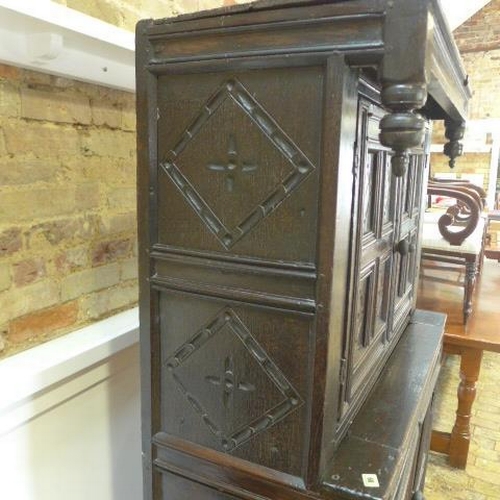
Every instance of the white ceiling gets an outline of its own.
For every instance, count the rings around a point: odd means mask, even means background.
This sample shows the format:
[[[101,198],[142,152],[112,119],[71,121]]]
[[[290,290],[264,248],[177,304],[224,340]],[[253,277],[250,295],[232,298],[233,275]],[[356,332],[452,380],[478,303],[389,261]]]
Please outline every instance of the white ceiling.
[[[491,0],[439,0],[446,18],[451,29],[454,30],[487,4]]]

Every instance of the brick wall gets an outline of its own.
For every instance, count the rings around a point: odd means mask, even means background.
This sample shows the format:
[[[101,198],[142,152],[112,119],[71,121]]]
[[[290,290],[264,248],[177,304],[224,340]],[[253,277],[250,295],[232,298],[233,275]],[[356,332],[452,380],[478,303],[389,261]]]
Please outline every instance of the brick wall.
[[[457,162],[455,168],[451,171],[448,164],[449,158],[442,154],[431,154],[431,173],[433,174],[445,172],[447,173],[451,172],[457,175],[457,178],[461,178],[463,174],[479,174],[483,176],[483,181],[482,188],[487,189],[489,180],[490,170],[490,153],[478,153],[466,152]]]
[[[491,118],[500,119],[500,0],[493,0],[461,26],[456,29],[453,33],[463,59],[464,65],[469,76],[473,96],[470,103],[469,114],[469,119],[474,120]],[[469,153],[466,151],[464,156],[457,159],[456,166],[454,170],[457,174],[466,173],[484,173],[484,188],[488,187],[490,163],[490,154]],[[431,169],[433,173],[451,171],[447,164],[447,158],[441,154],[433,154],[431,158]],[[444,143],[443,127],[437,126],[434,132],[433,143]]]
[[[7,352],[12,352],[132,305],[136,302],[135,183],[135,143],[134,98],[131,94],[10,67],[0,66],[0,182],[1,187],[0,224],[0,328]]]
[[[490,169],[491,153],[483,152],[473,152],[465,150],[462,156],[457,159],[453,170],[448,166],[449,158],[441,153],[433,152],[431,155],[431,175],[442,173],[455,173],[459,179],[464,174],[479,174],[483,176],[483,182],[482,187],[487,191],[490,174]],[[443,122],[435,122],[433,129],[433,144],[439,144],[441,149],[447,141],[444,135],[445,132]]]
[[[133,31],[138,20],[144,18],[156,18],[169,17],[174,15],[217,7],[223,4],[231,4],[237,2],[229,0],[134,0],[55,0],[57,3],[65,5],[73,9],[78,10],[94,17],[128,30]]]
[[[469,74],[473,93],[470,111],[470,119],[500,118],[500,102],[498,95],[500,84],[500,0],[493,0],[460,27],[455,30],[454,35],[459,49],[463,56],[465,68]]]
[[[133,306],[137,303],[135,151],[135,96],[129,93],[8,66],[0,66],[0,350],[5,356]],[[125,28],[132,29],[139,18],[167,16],[184,11],[220,5],[219,1],[101,0],[62,0],[58,2]]]

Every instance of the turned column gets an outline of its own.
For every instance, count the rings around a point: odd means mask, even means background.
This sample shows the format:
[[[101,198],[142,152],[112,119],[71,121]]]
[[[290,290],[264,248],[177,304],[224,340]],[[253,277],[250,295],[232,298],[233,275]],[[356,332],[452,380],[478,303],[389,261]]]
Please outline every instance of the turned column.
[[[409,150],[421,146],[425,137],[425,119],[417,112],[426,105],[427,89],[432,69],[431,54],[441,31],[446,30],[438,16],[433,23],[428,12],[434,9],[434,0],[402,1],[386,0],[385,4],[384,51],[379,68],[379,80],[382,85],[382,101],[389,111],[388,115],[380,122],[380,141],[394,151],[392,162],[393,173],[397,176],[402,176],[406,170],[409,160]],[[455,159],[462,154],[462,146],[460,142],[464,135],[465,123],[461,118],[464,110],[449,110],[454,104],[441,94],[445,119],[446,137],[448,141],[444,148],[444,152],[450,159],[449,164],[452,169],[455,164]],[[456,48],[449,46],[451,55],[459,56]],[[465,103],[470,93],[468,89],[463,95]],[[468,79],[464,77],[463,86],[467,87]]]
[[[450,168],[454,168],[455,164],[455,159],[463,154],[463,145],[459,141],[463,138],[465,130],[465,122],[447,119],[445,121],[445,136],[448,140],[443,149],[444,154],[450,158],[449,164]]]
[[[414,110],[424,106],[427,96],[426,85],[419,83],[397,83],[384,86],[381,95],[383,104],[392,110],[392,113],[386,115],[380,122],[380,139],[383,144],[393,149],[394,154],[391,160],[393,174],[399,177],[405,174],[409,161],[409,155],[408,150],[422,145],[425,137],[425,119]]]
[[[382,88],[381,98],[389,113],[380,121],[380,140],[382,144],[391,148],[394,153],[392,160],[392,171],[395,176],[403,176],[409,162],[409,149],[422,145],[425,137],[426,120],[416,112],[425,105],[427,98],[427,66],[431,28],[429,24],[428,7],[429,0],[412,2],[387,2],[386,21],[384,35],[384,54],[379,71]],[[406,35],[412,32],[412,36]]]

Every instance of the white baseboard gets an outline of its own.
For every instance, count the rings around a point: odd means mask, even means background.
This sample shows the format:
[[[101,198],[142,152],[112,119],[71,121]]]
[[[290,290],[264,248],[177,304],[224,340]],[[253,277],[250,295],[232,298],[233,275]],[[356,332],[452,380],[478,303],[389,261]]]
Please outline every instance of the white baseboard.
[[[133,309],[0,361],[0,499],[21,500],[140,500],[142,496],[142,477],[140,423],[140,376],[137,309]]]
[[[70,379],[75,375],[133,345],[138,342],[138,309],[134,308],[93,324],[0,361],[0,435],[14,426],[35,416],[29,412],[20,413],[16,410],[25,401],[31,399],[51,386]]]

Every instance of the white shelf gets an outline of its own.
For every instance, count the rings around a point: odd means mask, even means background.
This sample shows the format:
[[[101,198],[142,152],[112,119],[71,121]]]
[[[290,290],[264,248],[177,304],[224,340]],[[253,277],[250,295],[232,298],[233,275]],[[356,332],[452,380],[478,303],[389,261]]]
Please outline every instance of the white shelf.
[[[135,45],[133,33],[104,22],[74,10],[47,0],[0,0],[0,61],[7,64],[132,92],[135,90],[134,57]]]
[[[0,435],[2,431],[2,415],[21,401],[30,398],[51,386],[69,378],[95,364],[101,362],[126,348],[131,346],[138,342],[139,336],[138,308],[136,307],[90,325],[7,358],[0,361],[0,380],[4,381],[0,386]]]

